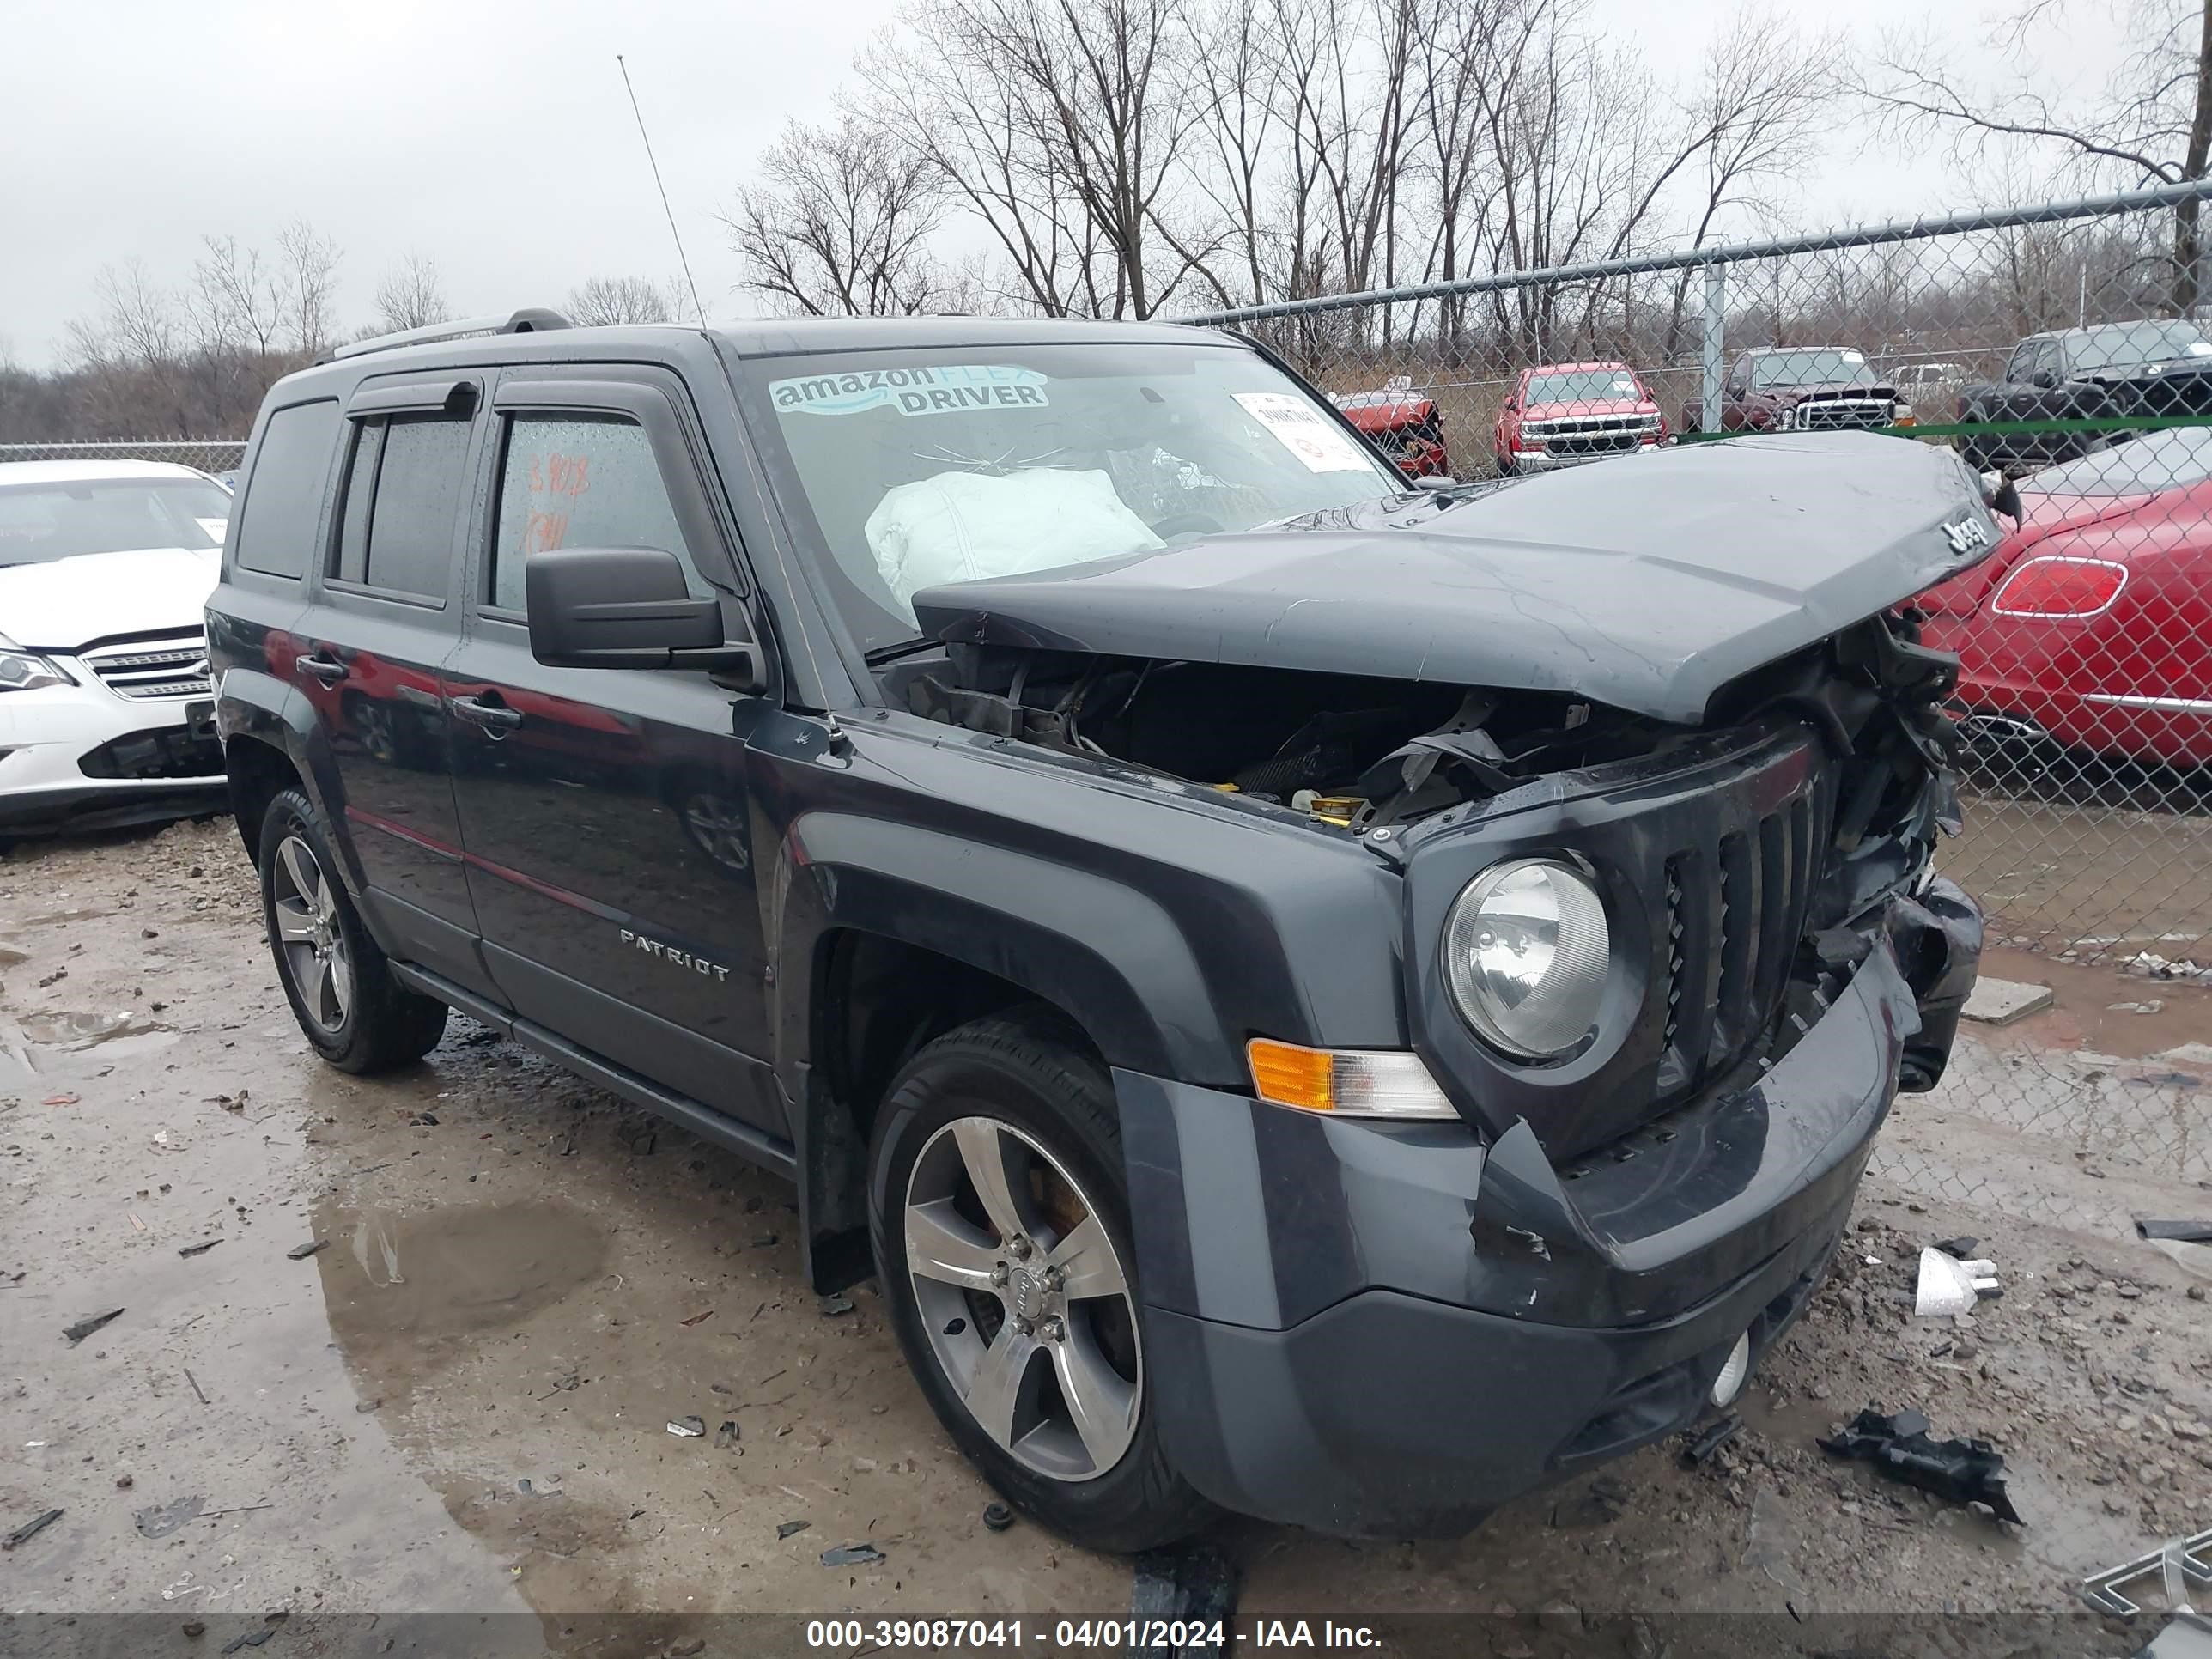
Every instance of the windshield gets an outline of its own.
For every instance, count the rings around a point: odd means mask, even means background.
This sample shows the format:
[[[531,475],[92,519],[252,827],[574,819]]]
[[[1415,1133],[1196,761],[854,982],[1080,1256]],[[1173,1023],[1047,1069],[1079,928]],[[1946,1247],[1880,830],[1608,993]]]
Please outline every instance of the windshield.
[[[0,567],[46,562],[87,554],[165,548],[210,549],[221,547],[233,497],[210,480],[179,477],[96,479],[0,485]]]
[[[1524,400],[1528,404],[1644,401],[1643,391],[1633,374],[1623,368],[1601,368],[1538,374],[1529,380]]]
[[[1405,479],[1381,465],[1330,410],[1256,354],[1237,346],[1146,343],[948,348],[757,359],[744,364],[753,392],[773,412],[782,453],[767,457],[794,519],[815,534],[842,611],[865,650],[915,639],[914,592],[935,584],[1114,559],[1203,534],[1243,531],[1297,515],[1405,493]]]
[[[2159,430],[2039,471],[2021,481],[2021,488],[2050,495],[2095,496],[2146,495],[2189,487],[2212,477],[2212,428],[2178,427]]]
[[[1855,349],[1810,349],[1762,353],[1752,360],[1752,384],[1757,387],[1833,385],[1874,385],[1875,378],[1862,354]]]
[[[2088,329],[2069,337],[2068,349],[2076,371],[2131,368],[2188,357],[2212,356],[2212,345],[2195,325],[2178,321],[2145,321]]]

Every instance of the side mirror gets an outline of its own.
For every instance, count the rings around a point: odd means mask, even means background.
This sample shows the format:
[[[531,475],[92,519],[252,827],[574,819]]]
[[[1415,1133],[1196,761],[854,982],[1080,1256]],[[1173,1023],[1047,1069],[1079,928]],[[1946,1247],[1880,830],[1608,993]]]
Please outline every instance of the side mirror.
[[[2058,377],[2055,371],[2047,368],[2037,370],[2032,377],[2032,384],[2039,388],[2049,389],[2057,387],[2059,383]]]
[[[1439,475],[1425,475],[1413,479],[1412,483],[1417,489],[1431,491],[1440,491],[1450,489],[1457,487],[1455,481],[1452,477]]]
[[[750,686],[762,683],[760,652],[751,641],[727,641],[720,600],[691,596],[678,558],[663,550],[635,548],[568,548],[533,553],[526,564],[526,612],[532,653],[538,662],[556,666],[697,669],[729,676]]]

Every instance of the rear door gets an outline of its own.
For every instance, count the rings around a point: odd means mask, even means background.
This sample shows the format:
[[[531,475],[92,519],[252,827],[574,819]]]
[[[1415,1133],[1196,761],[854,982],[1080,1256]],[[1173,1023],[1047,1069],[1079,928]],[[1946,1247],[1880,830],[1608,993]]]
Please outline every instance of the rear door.
[[[475,949],[476,921],[461,860],[459,824],[448,767],[448,719],[440,695],[440,666],[458,646],[467,521],[480,466],[484,377],[450,374],[371,379],[346,404],[333,522],[312,603],[295,625],[287,675],[312,702],[331,743],[343,817],[359,864],[366,902],[395,951],[481,993],[490,988]]]
[[[697,671],[549,668],[531,655],[523,568],[530,553],[561,547],[653,546],[678,556],[695,593],[743,604],[736,538],[700,465],[704,450],[682,384],[666,371],[638,366],[563,364],[507,370],[495,396],[492,478],[476,552],[463,645],[445,674],[467,875],[490,972],[517,1012],[642,1076],[784,1139],[788,1134],[769,1068],[762,926],[755,878],[744,735],[771,703],[733,694]]]

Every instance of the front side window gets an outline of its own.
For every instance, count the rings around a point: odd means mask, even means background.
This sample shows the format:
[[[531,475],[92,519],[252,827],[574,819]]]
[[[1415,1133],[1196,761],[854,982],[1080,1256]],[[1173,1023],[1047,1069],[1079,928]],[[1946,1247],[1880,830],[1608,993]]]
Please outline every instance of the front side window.
[[[338,580],[410,598],[441,600],[448,590],[459,516],[465,502],[471,421],[442,415],[410,415],[359,422],[348,470],[333,574]]]
[[[1183,538],[1249,530],[1310,513],[1403,494],[1406,480],[1383,466],[1328,407],[1257,354],[1230,344],[1097,343],[920,349],[744,360],[751,393],[768,411],[767,459],[790,519],[809,537],[847,621],[865,649],[915,638],[914,592],[939,583],[1076,565],[1158,550]]]
[[[585,413],[517,416],[509,419],[501,471],[488,597],[493,607],[518,612],[526,609],[526,562],[532,553],[565,547],[652,548],[672,553],[683,562],[693,597],[707,598],[710,592],[699,577],[647,431],[626,415]]]
[[[203,550],[220,548],[233,502],[229,494],[210,480],[185,476],[93,478],[0,485],[0,567],[47,562],[88,554],[170,549]]]

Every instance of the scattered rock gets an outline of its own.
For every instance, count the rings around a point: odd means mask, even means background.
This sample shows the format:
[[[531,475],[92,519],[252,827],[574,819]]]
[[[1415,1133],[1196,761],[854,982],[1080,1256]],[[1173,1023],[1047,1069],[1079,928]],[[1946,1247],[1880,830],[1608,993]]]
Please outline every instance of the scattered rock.
[[[1583,1617],[1579,1609],[1565,1601],[1553,1601],[1540,1608],[1536,1616],[1540,1626],[1558,1634],[1579,1636],[1583,1631]]]
[[[691,1636],[681,1639],[671,1645],[666,1650],[672,1659],[688,1659],[702,1652],[705,1645],[704,1638],[697,1636]]]
[[[854,1311],[854,1304],[848,1297],[839,1294],[822,1297],[819,1304],[820,1312],[826,1316],[839,1316]]]

